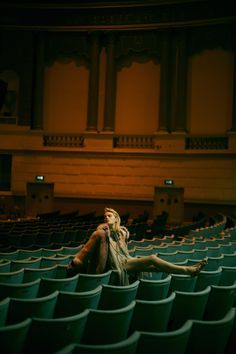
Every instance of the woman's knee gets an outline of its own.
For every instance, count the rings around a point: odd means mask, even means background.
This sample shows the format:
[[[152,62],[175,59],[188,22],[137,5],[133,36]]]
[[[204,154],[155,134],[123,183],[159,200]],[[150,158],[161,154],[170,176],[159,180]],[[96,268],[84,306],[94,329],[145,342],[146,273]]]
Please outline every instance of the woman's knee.
[[[108,238],[106,233],[104,233],[106,232],[101,230],[97,230],[95,231],[94,231],[91,237],[92,238],[93,238],[100,241],[101,242],[103,242],[107,240],[107,238]]]
[[[151,265],[155,265],[157,260],[157,259],[156,255],[152,254],[148,256],[147,256],[149,261]]]

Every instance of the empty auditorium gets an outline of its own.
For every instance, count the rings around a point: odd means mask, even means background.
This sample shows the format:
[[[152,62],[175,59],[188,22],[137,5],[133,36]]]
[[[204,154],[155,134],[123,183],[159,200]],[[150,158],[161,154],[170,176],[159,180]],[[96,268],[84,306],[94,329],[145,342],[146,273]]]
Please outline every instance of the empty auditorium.
[[[235,354],[236,342],[236,10],[232,1],[190,0],[38,0],[2,0],[0,4],[0,349],[1,354]]]

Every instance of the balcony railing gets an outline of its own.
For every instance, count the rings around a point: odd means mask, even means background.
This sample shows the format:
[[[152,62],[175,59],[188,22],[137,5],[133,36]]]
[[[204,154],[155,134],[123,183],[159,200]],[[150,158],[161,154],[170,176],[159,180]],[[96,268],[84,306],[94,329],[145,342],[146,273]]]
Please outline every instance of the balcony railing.
[[[69,135],[71,134],[64,135],[60,135],[54,134],[56,135],[44,135],[43,138],[43,144],[44,146],[61,147],[71,147],[69,148],[78,147],[84,147],[84,136],[82,135]]]
[[[113,147],[116,148],[126,148],[145,149],[154,149],[155,145],[154,137],[153,136],[145,135],[122,135],[118,136],[114,136],[113,141]]]
[[[228,149],[228,137],[222,136],[213,136],[215,137],[209,136],[195,136],[190,137],[187,137],[185,141],[185,149],[190,150],[188,149],[199,150],[219,150]]]

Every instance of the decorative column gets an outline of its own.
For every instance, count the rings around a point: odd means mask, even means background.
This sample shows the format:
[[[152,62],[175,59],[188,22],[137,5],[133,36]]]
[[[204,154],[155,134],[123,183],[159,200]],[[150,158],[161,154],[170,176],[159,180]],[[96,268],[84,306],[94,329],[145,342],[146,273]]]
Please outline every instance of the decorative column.
[[[115,112],[116,90],[116,72],[114,50],[115,52],[114,38],[112,34],[111,33],[108,37],[107,46],[107,60],[106,77],[105,98],[104,117],[104,121],[103,130],[106,131],[114,131],[115,119]]]
[[[173,57],[172,68],[173,66],[172,75],[173,73],[172,80],[171,115],[171,131],[186,131],[186,101],[187,79],[187,65],[186,44],[186,40],[183,32],[178,34],[173,43]]]
[[[35,43],[36,43],[35,52],[35,68],[34,72],[35,72],[33,80],[33,89],[32,106],[32,110],[31,129],[43,129],[43,103],[44,81],[44,66],[45,54],[45,50],[44,33],[37,33]]]
[[[170,59],[170,33],[167,31],[163,33],[162,39],[161,62],[160,87],[160,103],[159,120],[159,124],[158,131],[169,131],[170,109],[170,94],[171,82]]]
[[[236,54],[234,54],[234,66],[233,71],[234,69],[233,78],[233,103],[232,118],[231,131],[236,131]]]
[[[99,74],[99,39],[97,34],[92,32],[91,37],[91,45],[90,66],[89,83],[88,102],[87,125],[87,129],[88,131],[92,131],[97,130],[98,112],[98,96]]]

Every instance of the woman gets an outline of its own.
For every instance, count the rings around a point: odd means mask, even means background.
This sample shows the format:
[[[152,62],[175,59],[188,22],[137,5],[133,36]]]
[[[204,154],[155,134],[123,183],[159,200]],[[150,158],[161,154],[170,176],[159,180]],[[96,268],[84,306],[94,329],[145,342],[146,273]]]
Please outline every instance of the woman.
[[[121,286],[128,284],[129,274],[136,272],[161,272],[191,275],[197,275],[207,263],[206,259],[192,266],[178,265],[163,260],[154,254],[137,258],[130,256],[127,245],[129,234],[128,230],[124,227],[120,225],[121,222],[119,214],[113,209],[109,208],[105,208],[104,218],[106,223],[98,226],[97,230],[93,232],[89,239],[79,252],[75,256],[67,268],[69,276],[85,271],[92,272],[99,274],[104,272],[109,269],[114,269],[118,271]]]

